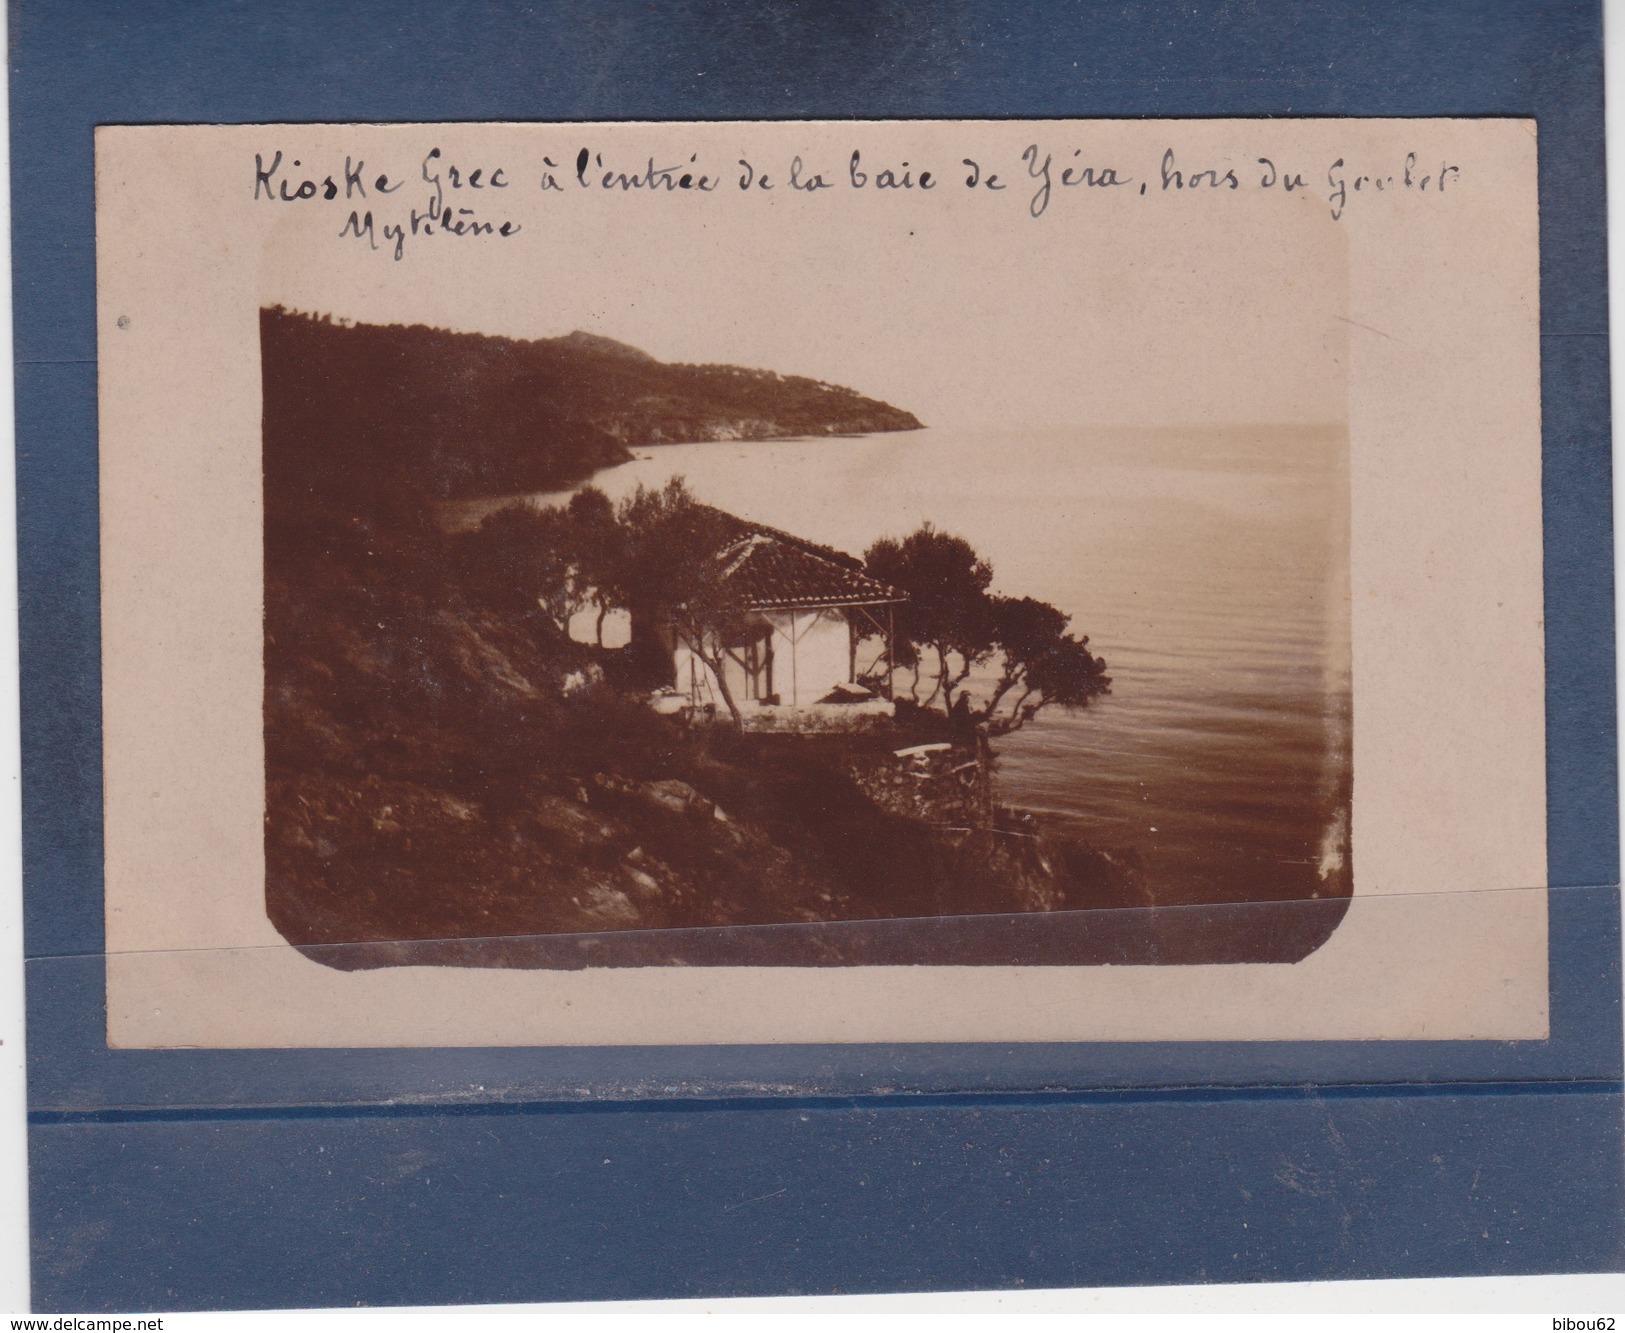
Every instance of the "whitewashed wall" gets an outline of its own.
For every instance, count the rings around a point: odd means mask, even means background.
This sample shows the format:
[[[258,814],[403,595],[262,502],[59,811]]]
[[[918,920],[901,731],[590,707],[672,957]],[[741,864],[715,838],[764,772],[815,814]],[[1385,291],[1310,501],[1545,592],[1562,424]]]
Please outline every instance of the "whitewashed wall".
[[[844,614],[833,610],[797,612],[795,616],[795,631],[798,638],[792,672],[791,619],[790,613],[774,613],[766,617],[774,627],[774,685],[785,704],[802,705],[815,702],[829,693],[834,686],[850,680],[849,630]]]
[[[773,627],[773,687],[783,705],[804,705],[813,703],[827,695],[834,686],[850,680],[849,630],[845,616],[837,610],[795,612],[794,619],[796,642],[792,648],[790,612],[766,612],[762,618]],[[675,687],[686,695],[697,680],[699,702],[723,703],[711,669],[681,641],[674,649]],[[731,660],[726,664],[728,685],[736,702],[743,707],[748,703],[744,670]]]

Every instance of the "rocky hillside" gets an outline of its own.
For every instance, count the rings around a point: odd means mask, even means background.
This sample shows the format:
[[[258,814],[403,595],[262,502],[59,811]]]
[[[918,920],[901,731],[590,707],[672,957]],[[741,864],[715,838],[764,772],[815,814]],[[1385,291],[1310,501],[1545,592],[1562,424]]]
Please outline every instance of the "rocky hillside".
[[[539,610],[526,617],[480,605],[457,586],[434,551],[363,528],[335,540],[291,579],[285,567],[268,579],[265,707],[267,759],[266,881],[268,915],[288,940],[336,968],[431,962],[514,966],[734,962],[967,961],[988,956],[976,940],[922,942],[869,933],[864,923],[945,915],[1024,913],[1082,905],[1133,886],[1090,862],[1056,860],[1030,832],[1007,832],[994,817],[978,829],[938,829],[935,798],[917,805],[906,772],[879,798],[882,772],[903,766],[890,751],[905,738],[762,737],[687,730],[597,680],[602,653],[566,640]],[[736,933],[691,928],[786,926],[807,930]]]

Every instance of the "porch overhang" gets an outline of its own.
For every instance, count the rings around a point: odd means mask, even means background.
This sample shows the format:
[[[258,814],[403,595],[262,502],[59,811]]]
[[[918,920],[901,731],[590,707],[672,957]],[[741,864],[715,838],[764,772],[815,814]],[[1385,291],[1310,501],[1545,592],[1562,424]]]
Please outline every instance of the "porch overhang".
[[[757,600],[739,604],[742,611],[758,611],[797,612],[902,605],[907,599],[903,596],[878,598],[781,601]]]

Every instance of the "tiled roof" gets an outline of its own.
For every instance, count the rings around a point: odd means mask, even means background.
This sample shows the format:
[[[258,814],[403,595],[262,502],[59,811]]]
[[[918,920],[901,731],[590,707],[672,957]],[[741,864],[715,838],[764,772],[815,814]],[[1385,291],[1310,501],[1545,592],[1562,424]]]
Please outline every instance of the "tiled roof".
[[[751,536],[764,535],[837,565],[854,570],[863,570],[863,562],[858,558],[834,548],[819,544],[777,528],[745,519],[712,506],[699,506],[709,514],[726,537],[728,545]]]
[[[826,548],[821,548],[773,529],[758,528],[735,519],[744,527],[755,528],[718,552],[727,586],[747,608],[760,609],[885,603],[905,600],[902,593],[861,572],[861,561]]]

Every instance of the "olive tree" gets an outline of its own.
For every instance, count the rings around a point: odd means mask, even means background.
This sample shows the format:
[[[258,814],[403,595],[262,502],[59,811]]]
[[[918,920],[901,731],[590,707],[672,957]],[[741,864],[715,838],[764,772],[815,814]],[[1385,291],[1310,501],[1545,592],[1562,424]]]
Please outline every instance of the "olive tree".
[[[1069,633],[1069,615],[1031,597],[1005,597],[992,592],[993,568],[964,538],[939,531],[927,522],[905,539],[881,538],[864,553],[868,573],[905,593],[908,600],[897,609],[894,622],[899,641],[894,656],[897,665],[914,668],[917,682],[923,667],[931,673],[932,689],[921,702],[928,707],[940,705],[945,714],[987,736],[1003,736],[1019,729],[1050,705],[1079,709],[1111,688],[1105,662],[1088,651],[1088,638]],[[972,678],[982,667],[991,684]]]

